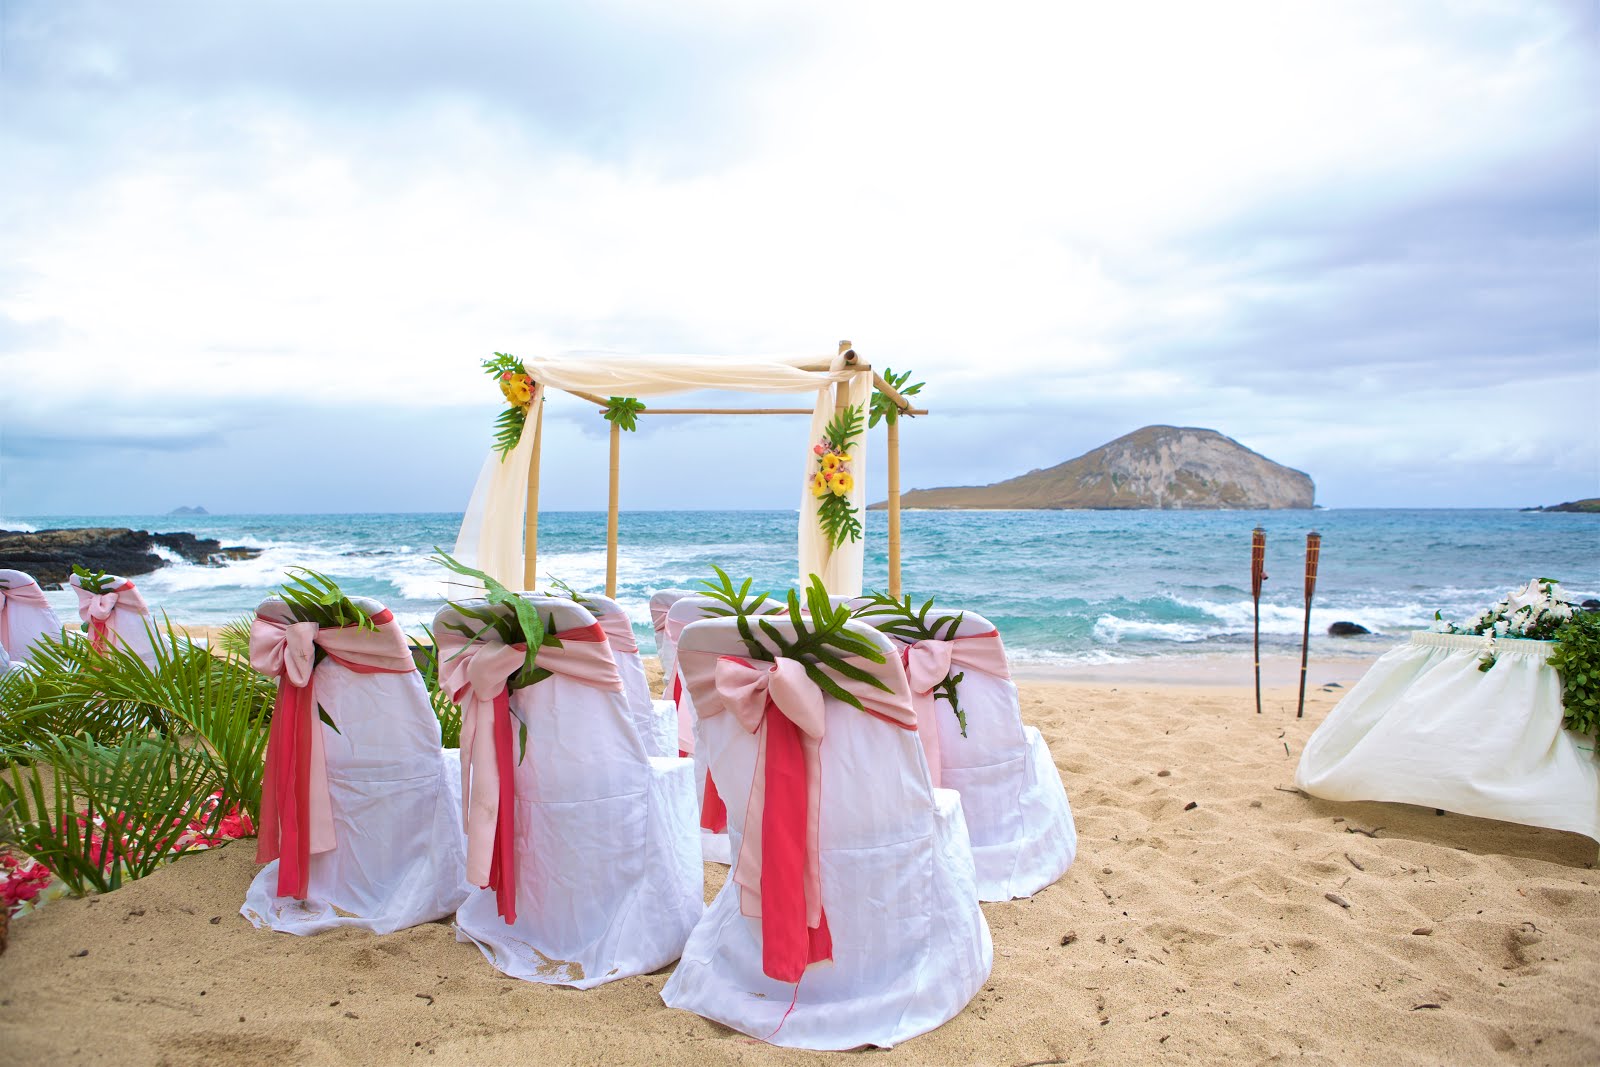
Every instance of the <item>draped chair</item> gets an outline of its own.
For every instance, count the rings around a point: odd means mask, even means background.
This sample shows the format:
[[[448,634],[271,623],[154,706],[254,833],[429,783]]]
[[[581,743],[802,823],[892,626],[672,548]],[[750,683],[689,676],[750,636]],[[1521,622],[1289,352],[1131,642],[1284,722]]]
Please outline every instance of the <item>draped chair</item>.
[[[106,591],[98,593],[84,587],[78,575],[74,573],[67,582],[77,596],[80,616],[84,629],[94,647],[120,646],[134,652],[153,670],[156,664],[154,645],[154,624],[150,610],[131,579],[112,575],[107,575],[103,587]]]
[[[464,846],[459,811],[441,747],[440,727],[406,641],[391,612],[372,599],[353,597],[352,602],[369,614],[377,630],[356,627],[326,628],[298,620],[283,600],[268,598],[258,609],[249,634],[252,666],[279,681],[267,752],[257,861],[267,863],[250,884],[241,913],[257,927],[303,935],[346,926],[385,934],[450,915],[466,896]]]
[[[731,618],[696,622],[681,632],[677,661],[699,710],[699,745],[723,791],[736,861],[729,878],[694,931],[661,995],[665,1002],[775,1044],[821,1050],[893,1045],[939,1026],[959,1012],[981,988],[992,967],[992,942],[978,900],[961,799],[954,791],[932,787],[898,650],[883,635],[857,622],[848,627],[884,653],[883,665],[858,657],[849,660],[888,686],[888,693],[836,674],[833,680],[863,701],[865,712],[823,692],[795,660],[753,661]],[[792,641],[793,623],[778,618],[773,625]]]
[[[995,626],[982,616],[967,610],[953,640],[896,641],[906,667],[922,739],[936,785],[959,791],[971,839],[980,900],[999,901],[1030,896],[1061,878],[1075,858],[1077,838],[1069,801],[1049,749],[1038,728],[1023,724],[1017,689],[1011,677],[1002,640]],[[965,735],[951,704],[939,691],[946,678],[962,675],[954,690],[966,720]],[[860,622],[873,625],[873,615],[857,615]],[[957,613],[941,607],[942,616]]]
[[[443,686],[462,707],[462,783],[467,833],[467,878],[475,887],[457,912],[457,939],[474,942],[495,968],[515,978],[585,988],[657,969],[678,958],[689,932],[703,911],[703,872],[696,835],[692,764],[686,758],[649,756],[631,717],[624,686],[603,631],[592,614],[571,600],[524,594],[561,645],[539,647],[535,666],[550,674],[516,689],[507,688],[525,664],[525,648],[448,605],[435,619]],[[478,600],[460,605],[471,612],[513,617],[509,608]]]
[[[0,569],[0,646],[5,649],[13,663],[19,664],[31,660],[31,646],[39,637],[48,635],[60,638],[63,624],[45,598],[38,584],[31,575],[18,570]]]
[[[680,589],[667,589],[652,594],[649,603],[658,656],[663,673],[662,678],[663,696],[671,700],[674,668],[675,638],[668,638],[666,627],[669,610],[678,600],[694,595],[691,591]]]
[[[629,617],[617,601],[601,594],[583,593],[576,600],[594,616],[606,635],[622,678],[631,716],[650,756],[677,756],[679,752],[676,708],[670,700],[652,700],[642,659]]]

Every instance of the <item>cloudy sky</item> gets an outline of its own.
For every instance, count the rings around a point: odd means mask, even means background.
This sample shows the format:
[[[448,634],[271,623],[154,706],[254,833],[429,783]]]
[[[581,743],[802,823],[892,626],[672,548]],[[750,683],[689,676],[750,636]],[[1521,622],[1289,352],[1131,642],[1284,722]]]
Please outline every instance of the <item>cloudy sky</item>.
[[[460,510],[483,458],[499,397],[476,364],[493,352],[828,353],[846,337],[877,367],[914,368],[933,414],[904,431],[906,486],[983,483],[1062,461],[1151,422],[1211,427],[1312,476],[1327,506],[1522,506],[1600,494],[1600,29],[1593,2],[1298,2],[981,4],[647,3],[0,0],[0,515],[148,513],[197,502],[218,511]],[[661,420],[625,445],[625,507],[795,506],[805,420]],[[546,506],[604,506],[604,422],[578,402],[556,402],[547,428]]]

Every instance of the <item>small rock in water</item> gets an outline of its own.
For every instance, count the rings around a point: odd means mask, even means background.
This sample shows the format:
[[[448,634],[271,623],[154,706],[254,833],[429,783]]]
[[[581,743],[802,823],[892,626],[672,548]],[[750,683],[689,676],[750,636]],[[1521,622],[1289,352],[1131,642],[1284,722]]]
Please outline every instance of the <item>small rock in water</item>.
[[[1369,629],[1357,623],[1346,621],[1336,621],[1329,626],[1327,632],[1329,636],[1339,637],[1365,635],[1372,633]]]

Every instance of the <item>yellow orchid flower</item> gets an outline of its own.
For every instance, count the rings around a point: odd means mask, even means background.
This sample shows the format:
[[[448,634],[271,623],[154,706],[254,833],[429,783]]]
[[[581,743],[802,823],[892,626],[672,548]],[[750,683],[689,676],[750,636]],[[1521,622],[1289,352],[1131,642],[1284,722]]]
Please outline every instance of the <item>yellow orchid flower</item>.
[[[841,471],[833,474],[828,481],[829,487],[835,495],[843,497],[849,494],[853,487],[853,479],[849,473]]]

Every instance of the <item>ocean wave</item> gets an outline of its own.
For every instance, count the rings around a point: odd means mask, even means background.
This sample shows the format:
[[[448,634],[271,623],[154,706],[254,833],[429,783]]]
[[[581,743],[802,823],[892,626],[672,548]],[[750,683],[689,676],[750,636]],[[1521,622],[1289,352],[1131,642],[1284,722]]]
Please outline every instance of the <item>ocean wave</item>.
[[[10,519],[0,517],[0,530],[22,533],[32,533],[38,531],[38,527],[20,520]]]

